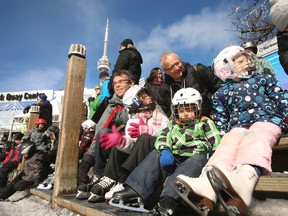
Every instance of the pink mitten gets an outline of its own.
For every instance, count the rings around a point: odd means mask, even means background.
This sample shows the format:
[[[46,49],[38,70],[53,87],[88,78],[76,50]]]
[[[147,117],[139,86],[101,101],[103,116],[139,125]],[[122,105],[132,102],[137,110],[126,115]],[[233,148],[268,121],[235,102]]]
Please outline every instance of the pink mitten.
[[[101,147],[105,149],[106,150],[110,149],[115,146],[120,146],[125,144],[126,142],[126,141],[123,135],[117,130],[116,125],[113,125],[112,128],[112,132],[110,133],[101,134],[100,139]]]
[[[141,134],[140,135],[140,131],[139,129],[140,125],[144,127],[144,126],[148,127],[144,122],[143,118],[139,118],[139,123],[132,123],[134,122],[130,123],[131,128],[130,126],[128,129],[129,133],[127,134],[129,134],[131,138],[138,138]]]
[[[130,123],[131,128],[128,128],[129,134],[131,137],[132,138],[137,138],[141,135],[146,133],[151,135],[152,133],[153,135],[153,128],[146,125],[143,119],[144,118],[139,118],[139,122],[138,124],[136,123]]]

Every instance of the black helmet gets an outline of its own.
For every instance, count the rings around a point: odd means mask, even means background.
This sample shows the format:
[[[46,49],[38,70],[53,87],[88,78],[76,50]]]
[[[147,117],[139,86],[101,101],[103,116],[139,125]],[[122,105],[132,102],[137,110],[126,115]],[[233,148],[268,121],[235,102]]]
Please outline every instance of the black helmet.
[[[244,49],[252,49],[254,54],[256,55],[258,51],[258,49],[256,45],[256,44],[251,41],[249,41],[245,42],[245,43],[241,45]]]
[[[23,133],[19,132],[15,133],[13,136],[13,140],[21,140],[24,135]]]
[[[28,141],[26,142],[24,142],[20,144],[19,149],[19,153],[23,155],[23,154],[27,153],[29,156],[33,154],[35,151],[36,153],[36,146],[34,142]]]
[[[10,151],[12,147],[13,143],[10,141],[5,141],[3,145],[3,152]]]
[[[48,128],[47,130],[53,133],[55,133],[53,134],[57,137],[60,131],[61,130],[57,127],[53,125],[49,127]]]

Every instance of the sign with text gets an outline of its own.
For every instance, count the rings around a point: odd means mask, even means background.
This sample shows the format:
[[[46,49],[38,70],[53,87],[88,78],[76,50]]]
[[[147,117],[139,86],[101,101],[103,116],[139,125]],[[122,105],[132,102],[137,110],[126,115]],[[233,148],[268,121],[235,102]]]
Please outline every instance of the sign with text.
[[[44,94],[46,94],[47,98],[47,100],[51,100],[53,97],[53,90],[35,90],[37,91],[32,91],[14,92],[0,92],[0,103],[19,102],[23,102],[36,101],[39,95]]]

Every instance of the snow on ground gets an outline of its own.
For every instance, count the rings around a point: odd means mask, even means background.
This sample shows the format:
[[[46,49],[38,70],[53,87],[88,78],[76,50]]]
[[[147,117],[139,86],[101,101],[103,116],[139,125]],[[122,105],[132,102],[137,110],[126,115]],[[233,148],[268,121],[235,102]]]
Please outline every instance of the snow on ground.
[[[38,197],[33,195],[31,195],[24,191],[21,192],[17,192],[9,198],[9,201],[0,201],[0,215],[3,216],[81,216],[74,212],[68,210],[64,208],[58,207],[55,209],[51,209],[49,202]],[[262,201],[254,199],[250,210],[248,215],[257,216],[278,216],[287,215],[288,209],[288,194],[286,199],[275,199],[267,198],[266,200]]]

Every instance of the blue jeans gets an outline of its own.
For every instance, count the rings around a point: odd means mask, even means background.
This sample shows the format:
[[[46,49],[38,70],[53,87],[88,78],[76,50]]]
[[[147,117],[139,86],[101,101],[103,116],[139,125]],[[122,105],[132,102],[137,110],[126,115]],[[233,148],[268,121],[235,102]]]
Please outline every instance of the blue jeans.
[[[206,165],[207,161],[205,154],[195,155],[191,157],[181,157],[177,156],[180,161],[176,160],[176,162],[171,173],[171,169],[168,170],[160,166],[159,160],[161,156],[157,150],[153,150],[132,172],[128,177],[125,183],[132,188],[146,201],[152,193],[156,190],[159,185],[163,184],[164,180],[167,178],[165,185],[161,194],[161,197],[168,196],[178,201],[179,197],[176,192],[172,189],[171,184],[179,174],[182,174],[191,177],[197,177],[201,174],[202,168]]]

